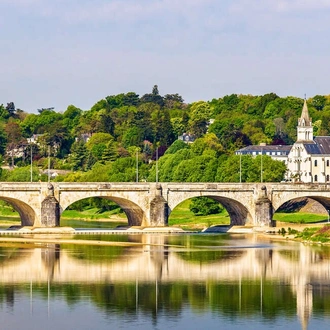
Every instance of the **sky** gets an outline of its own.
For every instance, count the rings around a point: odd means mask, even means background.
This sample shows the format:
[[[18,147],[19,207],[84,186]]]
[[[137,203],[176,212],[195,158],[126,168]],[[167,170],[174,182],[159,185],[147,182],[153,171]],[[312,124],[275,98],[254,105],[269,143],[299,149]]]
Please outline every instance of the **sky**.
[[[330,44],[329,40],[330,22],[330,0],[16,0],[0,0],[0,38],[2,49],[0,53],[0,103],[14,102],[16,107],[30,113],[42,108],[54,107],[56,111],[63,112],[71,104],[87,111],[98,101],[109,95],[131,92],[135,92],[141,96],[152,91],[153,86],[158,85],[160,95],[179,93],[187,103],[202,100],[206,101],[232,94],[262,95],[273,92],[281,96],[311,97],[330,94]]]

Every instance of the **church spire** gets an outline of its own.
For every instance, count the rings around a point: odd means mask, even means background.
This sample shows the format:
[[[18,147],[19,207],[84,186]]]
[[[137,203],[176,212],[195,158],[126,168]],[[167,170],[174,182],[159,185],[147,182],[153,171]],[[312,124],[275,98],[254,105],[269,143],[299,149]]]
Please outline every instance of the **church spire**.
[[[297,140],[300,141],[313,141],[313,134],[312,119],[310,118],[307,103],[306,97],[305,95],[304,103],[301,115],[299,119],[298,118],[297,135]]]
[[[305,96],[304,103],[302,111],[301,116],[298,120],[298,126],[303,127],[308,126],[312,126],[312,120],[309,116],[309,112],[308,110],[306,97]]]

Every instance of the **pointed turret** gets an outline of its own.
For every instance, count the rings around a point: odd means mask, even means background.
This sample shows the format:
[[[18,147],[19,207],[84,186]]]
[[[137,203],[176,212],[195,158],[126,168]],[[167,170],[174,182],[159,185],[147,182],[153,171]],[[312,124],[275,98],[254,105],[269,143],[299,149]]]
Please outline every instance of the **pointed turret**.
[[[309,116],[309,112],[308,110],[306,98],[305,98],[303,107],[302,111],[301,116],[298,120],[298,126],[303,127],[308,126],[312,126],[312,120]]]
[[[297,133],[297,141],[313,141],[313,133],[312,120],[309,115],[307,103],[306,98],[305,98],[301,116],[298,120]]]

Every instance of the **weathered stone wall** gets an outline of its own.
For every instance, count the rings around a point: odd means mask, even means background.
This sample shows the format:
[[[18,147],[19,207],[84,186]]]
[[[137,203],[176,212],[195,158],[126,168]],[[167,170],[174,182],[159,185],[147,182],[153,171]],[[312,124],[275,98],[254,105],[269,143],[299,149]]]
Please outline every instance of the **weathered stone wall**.
[[[330,186],[326,184],[313,184],[241,183],[132,183],[52,183],[51,187],[46,183],[14,183],[2,182],[0,186],[0,199],[4,200],[11,204],[19,212],[23,226],[59,226],[60,214],[71,204],[82,199],[92,197],[102,197],[116,202],[128,216],[128,225],[145,226],[168,226],[168,217],[174,208],[186,199],[203,196],[212,198],[220,202],[227,210],[233,225],[256,225],[270,226],[274,225],[272,218],[274,212],[284,203],[295,198],[308,197],[322,204],[326,210],[330,209]]]

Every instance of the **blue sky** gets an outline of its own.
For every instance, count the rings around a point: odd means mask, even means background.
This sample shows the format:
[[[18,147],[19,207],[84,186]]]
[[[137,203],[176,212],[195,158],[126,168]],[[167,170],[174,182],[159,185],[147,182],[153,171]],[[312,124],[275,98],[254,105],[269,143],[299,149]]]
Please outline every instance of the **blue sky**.
[[[133,91],[141,95],[151,92],[153,85],[157,84],[161,95],[178,92],[188,103],[200,100],[209,100],[233,93],[259,95],[274,92],[281,96],[293,95],[299,97],[329,94],[330,60],[330,0],[100,0],[0,0],[0,37],[2,48],[0,55],[1,66],[0,93],[0,103],[15,102],[15,106],[31,113],[42,107],[55,107],[55,111],[64,111],[71,103],[85,111],[105,96]]]

